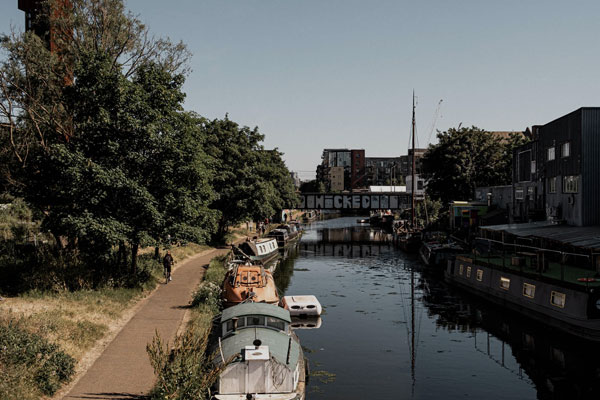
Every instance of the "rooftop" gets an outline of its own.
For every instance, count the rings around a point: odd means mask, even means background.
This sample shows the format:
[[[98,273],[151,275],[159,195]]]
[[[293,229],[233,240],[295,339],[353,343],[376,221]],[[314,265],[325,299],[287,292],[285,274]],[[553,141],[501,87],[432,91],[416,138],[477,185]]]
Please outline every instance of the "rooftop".
[[[281,332],[265,328],[250,328],[246,329],[241,329],[226,338],[222,339],[221,345],[224,359],[227,360],[239,353],[243,355],[246,346],[253,346],[254,341],[257,339],[261,341],[261,346],[268,346],[269,350],[270,356],[275,358],[280,364],[286,365],[293,370],[299,358],[301,349],[298,342],[286,334]],[[289,354],[289,364],[286,364],[289,346],[291,346]],[[220,353],[216,358],[220,360]]]
[[[221,319],[221,323],[233,318],[252,315],[259,315],[275,317],[290,323],[291,319],[289,311],[275,305],[263,303],[244,303],[246,304],[241,304],[225,309],[222,314]]]
[[[588,249],[600,250],[600,226],[591,226],[579,227],[563,225],[558,225],[549,221],[536,222],[519,224],[507,224],[481,227],[482,230],[499,231],[503,231],[521,237],[537,237],[576,247]]]

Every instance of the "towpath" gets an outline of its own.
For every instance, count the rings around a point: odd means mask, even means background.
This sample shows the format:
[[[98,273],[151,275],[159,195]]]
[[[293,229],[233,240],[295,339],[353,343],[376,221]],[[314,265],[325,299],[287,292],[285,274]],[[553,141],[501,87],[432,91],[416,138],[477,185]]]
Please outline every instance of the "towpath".
[[[172,342],[182,322],[192,294],[202,279],[206,266],[212,258],[227,253],[228,249],[216,249],[187,260],[173,271],[173,280],[167,285],[163,284],[143,301],[138,311],[105,349],[100,356],[63,399],[143,399],[154,384],[155,377],[146,352],[146,345],[151,341],[157,331],[164,340]]]

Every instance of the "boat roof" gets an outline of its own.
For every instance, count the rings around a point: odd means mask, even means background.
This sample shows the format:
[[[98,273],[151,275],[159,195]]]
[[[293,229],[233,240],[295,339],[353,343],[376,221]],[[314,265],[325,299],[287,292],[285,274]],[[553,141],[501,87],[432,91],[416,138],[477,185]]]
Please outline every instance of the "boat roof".
[[[600,249],[600,226],[587,226],[581,227],[555,224],[550,221],[535,222],[519,224],[507,224],[481,227],[482,230],[499,231],[503,231],[516,236],[523,237],[538,237],[578,247],[585,248]]]
[[[256,240],[256,243],[260,244],[274,240],[271,238],[260,238]]]
[[[244,329],[240,329],[220,341],[224,359],[227,360],[236,354],[243,353],[245,346],[253,346],[253,342],[257,339],[261,341],[263,346],[268,346],[269,350],[270,356],[274,358],[281,364],[286,365],[288,350],[288,346],[290,346],[290,336],[280,331],[264,328],[248,328]],[[291,339],[291,348],[289,354],[289,364],[288,368],[293,370],[295,365],[297,364],[300,353],[300,346],[297,340]],[[217,358],[220,359],[220,353]]]
[[[254,315],[269,316],[281,319],[291,324],[291,319],[289,311],[284,309],[283,308],[272,304],[260,303],[244,303],[225,309],[222,314],[221,319],[221,323],[222,323],[235,317],[240,317]]]

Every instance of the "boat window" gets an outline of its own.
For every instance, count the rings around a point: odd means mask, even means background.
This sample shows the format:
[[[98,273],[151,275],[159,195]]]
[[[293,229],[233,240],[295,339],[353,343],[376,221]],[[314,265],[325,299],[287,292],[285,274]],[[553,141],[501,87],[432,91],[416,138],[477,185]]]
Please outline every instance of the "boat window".
[[[505,277],[501,277],[500,280],[500,288],[506,290],[508,290],[510,286],[510,279]]]
[[[563,293],[552,291],[551,294],[551,298],[550,300],[552,305],[562,308],[564,308],[566,299],[566,295]]]
[[[471,266],[468,266],[466,272],[466,277],[469,278],[470,278],[471,274]]]
[[[277,318],[271,317],[267,317],[267,326],[270,327],[280,330],[285,330],[285,322]]]
[[[247,325],[250,326],[264,326],[265,324],[265,317],[259,316],[250,316],[252,317],[247,317]]]
[[[535,285],[530,284],[526,283],[523,283],[523,295],[526,297],[530,298],[534,298],[535,294]]]
[[[459,269],[459,274],[462,275],[463,275],[464,265],[462,264],[460,264]]]
[[[239,318],[238,323],[238,328],[240,328],[245,327],[246,323],[246,319],[244,317],[240,317],[242,318]]]
[[[231,332],[233,329],[233,320],[230,320],[226,322],[226,332]]]
[[[478,281],[482,281],[483,274],[483,270],[479,269],[478,268],[476,276],[477,280]]]

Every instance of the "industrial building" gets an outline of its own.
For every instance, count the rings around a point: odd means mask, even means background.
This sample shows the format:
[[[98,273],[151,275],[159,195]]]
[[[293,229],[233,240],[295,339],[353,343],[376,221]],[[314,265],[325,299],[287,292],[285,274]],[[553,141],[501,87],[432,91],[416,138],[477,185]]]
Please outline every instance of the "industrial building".
[[[544,125],[532,127],[532,141],[516,149],[513,154],[513,220],[519,222],[547,219],[576,226],[600,225],[600,107],[583,107]]]

